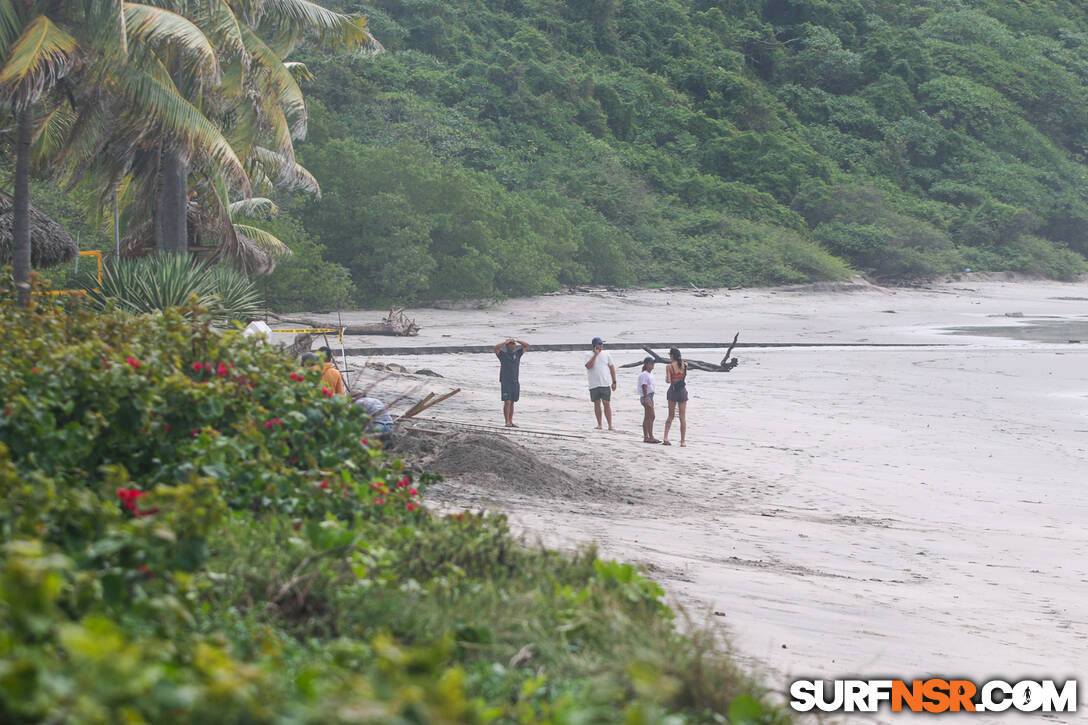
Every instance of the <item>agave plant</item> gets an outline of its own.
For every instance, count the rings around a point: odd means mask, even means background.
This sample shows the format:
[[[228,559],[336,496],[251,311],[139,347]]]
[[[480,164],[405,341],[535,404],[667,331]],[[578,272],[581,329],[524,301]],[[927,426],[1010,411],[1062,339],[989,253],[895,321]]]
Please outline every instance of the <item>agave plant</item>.
[[[222,266],[210,266],[191,257],[170,254],[118,260],[104,268],[101,286],[92,276],[85,281],[92,303],[103,308],[110,304],[134,314],[145,314],[195,303],[211,312],[216,321],[224,324],[234,321],[246,321],[260,315],[263,310],[263,303],[258,292],[248,278],[232,269]]]
[[[253,283],[246,276],[227,266],[221,264],[212,268],[208,277],[212,284],[215,296],[214,309],[219,317],[229,320],[247,321],[262,314],[264,310],[264,302]]]

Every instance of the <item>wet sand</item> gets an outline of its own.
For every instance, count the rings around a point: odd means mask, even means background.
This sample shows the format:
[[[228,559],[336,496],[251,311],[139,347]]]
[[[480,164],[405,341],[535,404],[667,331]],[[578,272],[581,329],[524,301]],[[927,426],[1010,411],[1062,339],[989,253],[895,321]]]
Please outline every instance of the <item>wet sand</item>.
[[[487,490],[466,476],[438,485],[427,496],[434,507],[488,507],[505,512],[525,534],[559,547],[595,542],[603,555],[642,563],[693,618],[725,626],[737,656],[782,692],[794,678],[962,676],[972,679],[1070,678],[1088,670],[1088,345],[947,334],[942,328],[1028,325],[1035,319],[1084,324],[1088,318],[1088,284],[964,280],[911,290],[855,285],[768,290],[715,291],[711,297],[668,291],[606,292],[518,299],[484,309],[409,311],[423,327],[416,345],[494,344],[510,335],[535,343],[587,342],[597,334],[612,342],[672,339],[730,340],[737,330],[746,342],[837,342],[954,343],[956,347],[743,349],[738,369],[726,374],[691,372],[688,445],[665,448],[641,443],[641,410],[634,392],[637,369],[622,370],[614,404],[617,432],[596,431],[580,353],[527,353],[521,368],[522,397],[514,418],[523,428],[579,434],[584,438],[510,437],[601,494],[563,498]],[[444,379],[365,372],[350,377],[357,386],[369,381],[387,399],[461,387],[463,392],[421,416],[501,426],[497,363],[491,355],[465,355],[389,358],[380,361],[436,370]],[[1061,721],[1088,716],[1088,684],[1082,683],[1078,715],[975,716],[971,722]],[[664,370],[658,365],[658,437],[665,417]],[[877,716],[836,716],[836,721],[903,721],[887,712]],[[683,350],[690,359],[718,360],[721,350]],[[373,321],[380,312],[345,313],[344,322]],[[389,344],[389,338],[348,339],[348,346]],[[641,359],[638,352],[615,352],[617,364]]]

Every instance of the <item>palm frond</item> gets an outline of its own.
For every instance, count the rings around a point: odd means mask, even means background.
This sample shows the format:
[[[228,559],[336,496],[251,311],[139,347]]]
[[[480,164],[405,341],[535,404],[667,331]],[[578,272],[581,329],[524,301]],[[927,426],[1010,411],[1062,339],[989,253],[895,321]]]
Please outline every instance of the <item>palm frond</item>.
[[[254,179],[262,175],[277,185],[285,188],[298,190],[313,194],[319,198],[321,194],[320,187],[315,177],[299,163],[265,147],[257,146],[252,151],[250,157],[250,172]]]
[[[249,225],[235,223],[234,227],[244,247],[248,243],[254,245],[267,252],[274,257],[290,256],[292,253],[289,247],[276,236],[262,229]]]
[[[27,24],[23,32],[12,45],[6,63],[0,73],[0,95],[14,99],[18,106],[22,107],[37,100],[46,86],[51,85],[67,74],[75,62],[78,45],[76,39],[58,27],[47,16],[39,15]]]
[[[119,48],[122,58],[127,60],[128,54],[128,33],[127,22],[125,12],[125,3],[121,0],[117,5],[118,28],[120,32],[118,33]]]
[[[249,180],[244,168],[230,144],[215,125],[210,122],[202,113],[171,86],[141,70],[128,68],[118,70],[115,77],[121,90],[136,113],[145,114],[163,129],[173,134],[190,148],[208,159],[237,183],[244,193],[249,193]]]
[[[22,22],[12,0],[0,0],[0,58],[7,56],[10,47],[20,35],[22,30]]]
[[[232,202],[229,206],[230,213],[232,218],[245,217],[257,219],[261,219],[276,215],[279,211],[278,207],[272,200],[265,197],[252,197]]]
[[[210,83],[217,83],[219,76],[219,65],[215,49],[199,27],[183,16],[162,8],[136,3],[124,3],[124,15],[128,34],[133,41],[152,46],[167,44],[180,50],[193,59],[195,63],[193,69],[200,78]]]
[[[55,103],[39,121],[32,140],[32,155],[38,163],[47,163],[59,156],[69,138],[76,116],[71,106],[66,103]]]
[[[305,63],[297,61],[283,61],[284,67],[288,69],[297,83],[309,82],[315,79],[315,75],[311,72]]]
[[[266,75],[266,85],[275,97],[276,101],[282,109],[286,120],[290,125],[291,138],[303,138],[306,132],[307,113],[303,94],[290,70],[279,57],[251,30],[247,28],[243,30],[247,50],[255,63]]]
[[[242,27],[230,5],[226,1],[214,2],[206,22],[203,26],[207,28],[207,32],[215,42],[217,47],[223,55],[230,57],[241,56],[245,54],[245,46],[242,35]]]
[[[261,4],[260,26],[273,34],[274,39],[271,44],[285,56],[294,48],[303,37],[309,34],[316,36],[319,44],[325,48],[381,50],[381,46],[369,33],[365,16],[337,13],[308,0],[264,0]]]

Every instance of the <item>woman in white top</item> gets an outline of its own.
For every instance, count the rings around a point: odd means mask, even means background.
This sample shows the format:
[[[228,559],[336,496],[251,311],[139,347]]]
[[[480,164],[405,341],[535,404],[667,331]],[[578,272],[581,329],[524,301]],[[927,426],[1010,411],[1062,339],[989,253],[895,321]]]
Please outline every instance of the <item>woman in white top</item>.
[[[637,388],[640,401],[644,409],[643,429],[644,437],[644,443],[661,443],[658,439],[654,438],[652,431],[653,425],[655,419],[654,402],[655,383],[653,375],[654,363],[654,357],[645,357],[643,367],[638,379]]]

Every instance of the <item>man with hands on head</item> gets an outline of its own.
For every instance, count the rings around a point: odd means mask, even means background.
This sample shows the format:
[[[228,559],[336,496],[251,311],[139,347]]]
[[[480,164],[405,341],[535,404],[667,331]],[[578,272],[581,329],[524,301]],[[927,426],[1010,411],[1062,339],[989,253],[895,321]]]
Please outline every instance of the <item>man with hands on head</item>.
[[[615,430],[613,426],[610,399],[611,392],[616,390],[616,370],[612,357],[609,352],[603,351],[604,341],[599,337],[594,337],[591,343],[593,351],[586,353],[585,360],[590,398],[594,406],[598,429],[602,429],[602,407],[609,430]]]
[[[518,401],[520,396],[519,370],[521,357],[529,348],[528,343],[512,338],[508,338],[494,346],[494,352],[500,361],[500,378],[501,396],[504,406],[505,426],[510,427],[517,427],[513,422],[514,403]]]

